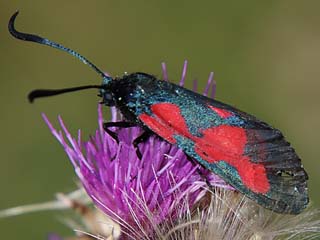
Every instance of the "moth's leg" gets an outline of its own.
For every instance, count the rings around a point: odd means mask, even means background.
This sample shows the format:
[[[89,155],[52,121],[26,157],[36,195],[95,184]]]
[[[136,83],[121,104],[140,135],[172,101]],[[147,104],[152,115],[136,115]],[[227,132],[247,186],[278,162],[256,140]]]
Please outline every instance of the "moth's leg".
[[[103,124],[103,128],[107,133],[110,136],[119,144],[119,139],[117,133],[109,129],[109,128],[114,127],[118,127],[127,128],[135,126],[137,126],[137,124],[131,122],[127,122],[123,121],[121,122],[104,122]],[[116,153],[115,155],[111,157],[111,160],[115,159]]]
[[[114,132],[109,129],[109,128],[114,127],[118,127],[127,128],[135,126],[138,124],[130,122],[126,122],[122,121],[124,122],[107,122],[103,123],[103,127],[106,132],[118,143],[119,143],[119,139],[118,138],[117,133]]]
[[[114,127],[118,127],[127,128],[131,127],[138,126],[136,123],[128,122],[106,122],[102,124],[104,129],[118,144],[119,142],[119,140],[117,134],[109,129],[109,128]],[[138,147],[139,144],[146,141],[152,134],[153,133],[149,130],[145,130],[142,134],[135,139],[134,138],[133,145],[136,149],[136,153],[139,159],[143,158],[142,157],[142,155]]]
[[[136,153],[138,157],[141,161],[142,158],[142,155],[139,149],[138,145],[141,143],[146,141],[152,134],[153,133],[149,130],[145,130],[144,132],[133,141],[133,145],[135,148],[136,149]]]

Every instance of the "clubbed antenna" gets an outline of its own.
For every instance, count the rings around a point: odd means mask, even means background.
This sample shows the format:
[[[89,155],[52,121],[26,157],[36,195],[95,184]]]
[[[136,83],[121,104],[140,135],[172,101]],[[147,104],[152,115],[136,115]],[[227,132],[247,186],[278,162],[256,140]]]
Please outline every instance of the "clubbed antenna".
[[[54,42],[50,40],[33,34],[23,33],[16,30],[14,26],[15,20],[17,16],[19,13],[19,11],[16,11],[11,17],[9,21],[8,28],[11,35],[18,39],[22,40],[27,41],[35,42],[40,44],[47,45],[54,48],[64,51],[82,61],[83,63],[88,65],[93,69],[100,75],[101,75],[104,80],[105,83],[109,81],[112,81],[112,78],[107,76],[97,67],[90,61],[75,51],[64,46],[58,43]]]
[[[78,91],[86,89],[93,89],[91,88],[99,89],[103,89],[104,87],[100,85],[85,85],[87,86],[82,86],[69,88],[59,89],[38,89],[33,91],[29,93],[28,98],[31,103],[33,102],[35,98],[37,98],[53,96],[70,92]]]

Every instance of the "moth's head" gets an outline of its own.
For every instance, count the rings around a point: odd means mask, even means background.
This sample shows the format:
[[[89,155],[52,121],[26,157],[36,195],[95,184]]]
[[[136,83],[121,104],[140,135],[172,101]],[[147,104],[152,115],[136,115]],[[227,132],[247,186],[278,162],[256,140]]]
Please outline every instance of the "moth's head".
[[[112,91],[112,84],[114,80],[112,78],[108,77],[104,77],[102,82],[101,87],[99,91],[100,92],[99,96],[102,97],[102,101],[101,103],[106,105],[107,106],[114,106],[115,104],[114,97]]]

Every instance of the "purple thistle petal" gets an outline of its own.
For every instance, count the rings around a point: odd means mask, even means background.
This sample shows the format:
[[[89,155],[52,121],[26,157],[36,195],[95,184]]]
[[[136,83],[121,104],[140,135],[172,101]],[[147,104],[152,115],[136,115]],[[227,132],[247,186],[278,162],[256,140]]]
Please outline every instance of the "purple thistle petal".
[[[114,122],[116,121],[117,117],[117,111],[116,107],[111,107],[112,118],[111,121]]]
[[[185,82],[187,67],[187,65],[188,63],[186,59],[184,62],[182,73],[182,74],[179,84],[179,86],[184,86]]]
[[[203,93],[204,96],[207,96],[212,82],[214,75],[214,74],[215,73],[211,72],[208,78],[207,83],[205,89]]]
[[[163,76],[163,80],[168,81],[169,81],[168,76],[168,74],[165,62],[162,62],[161,64]]]

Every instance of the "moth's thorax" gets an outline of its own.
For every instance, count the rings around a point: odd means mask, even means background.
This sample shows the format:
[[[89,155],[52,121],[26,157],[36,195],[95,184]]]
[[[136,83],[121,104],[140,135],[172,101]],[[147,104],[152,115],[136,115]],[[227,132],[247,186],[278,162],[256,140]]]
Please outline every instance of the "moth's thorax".
[[[126,119],[136,122],[137,112],[145,110],[147,106],[145,102],[148,97],[148,93],[157,89],[157,79],[153,76],[148,74],[142,73],[131,73],[133,74],[125,75],[120,78],[116,78],[107,85],[101,90],[101,94],[103,98],[103,103],[108,106],[116,106],[121,112]]]

